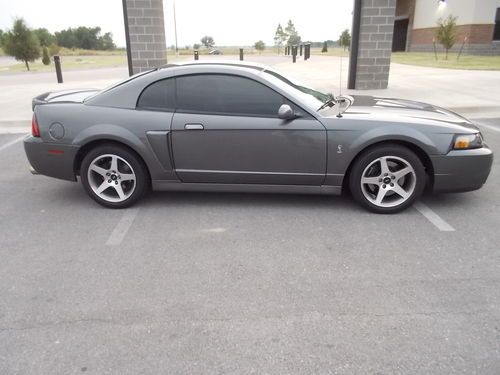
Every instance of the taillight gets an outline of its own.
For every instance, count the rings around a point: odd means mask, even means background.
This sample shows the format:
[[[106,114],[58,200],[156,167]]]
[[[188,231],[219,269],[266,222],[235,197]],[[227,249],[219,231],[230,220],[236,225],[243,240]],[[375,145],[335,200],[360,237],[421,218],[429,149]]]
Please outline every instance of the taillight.
[[[35,114],[33,114],[32,121],[32,136],[35,137],[40,137],[40,131],[37,120]]]

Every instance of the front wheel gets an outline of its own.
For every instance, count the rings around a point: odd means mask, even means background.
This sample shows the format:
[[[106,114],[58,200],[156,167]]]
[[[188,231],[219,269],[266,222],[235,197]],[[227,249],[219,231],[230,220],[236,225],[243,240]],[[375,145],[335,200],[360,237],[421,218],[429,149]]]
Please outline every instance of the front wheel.
[[[104,206],[111,208],[125,208],[130,206],[140,199],[146,189],[147,183],[147,176],[144,164],[136,155],[125,148],[115,145],[103,145],[91,150],[83,159],[80,173],[83,186],[87,192],[95,201]]]
[[[354,199],[370,211],[378,213],[395,213],[403,210],[413,204],[423,193],[426,183],[426,174],[424,166],[417,155],[405,147],[397,145],[383,145],[369,150],[361,155],[355,163],[350,173],[349,186]]]

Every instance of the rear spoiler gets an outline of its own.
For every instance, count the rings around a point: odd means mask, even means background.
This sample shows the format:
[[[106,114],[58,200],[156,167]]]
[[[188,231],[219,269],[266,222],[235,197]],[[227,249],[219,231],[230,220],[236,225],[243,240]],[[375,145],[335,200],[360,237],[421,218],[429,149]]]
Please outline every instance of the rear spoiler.
[[[48,103],[47,102],[46,98],[49,96],[50,92],[46,92],[32,99],[32,108],[33,112],[36,106],[37,105]]]
[[[87,97],[94,93],[101,91],[97,89],[72,89],[70,90],[64,90],[48,92],[39,95],[32,99],[32,110],[34,110],[37,105],[41,105],[46,104],[50,102],[66,102],[70,103],[81,102]]]

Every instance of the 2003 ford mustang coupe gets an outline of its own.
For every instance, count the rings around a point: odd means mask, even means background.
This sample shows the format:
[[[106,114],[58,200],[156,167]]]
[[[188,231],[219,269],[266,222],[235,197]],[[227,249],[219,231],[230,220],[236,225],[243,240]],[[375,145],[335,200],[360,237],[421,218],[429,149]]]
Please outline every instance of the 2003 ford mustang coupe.
[[[476,190],[484,184],[490,172],[493,156],[477,127],[465,118],[444,109],[419,102],[363,96],[334,97],[298,84],[263,65],[231,62],[200,62],[166,66],[136,75],[102,91],[86,90],[45,93],[33,99],[32,135],[24,140],[25,150],[34,173],[75,181],[79,175],[87,194],[105,207],[122,208],[136,203],[150,186],[156,190],[338,194],[347,189],[361,205],[376,213],[393,213],[405,209],[418,199],[426,187],[435,192]]]

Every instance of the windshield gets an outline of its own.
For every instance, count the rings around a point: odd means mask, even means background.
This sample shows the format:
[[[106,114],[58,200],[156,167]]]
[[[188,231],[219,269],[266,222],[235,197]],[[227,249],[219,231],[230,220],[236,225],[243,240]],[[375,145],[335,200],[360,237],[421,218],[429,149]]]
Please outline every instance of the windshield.
[[[295,94],[301,98],[311,109],[316,109],[321,106],[332,98],[331,94],[326,94],[295,82],[293,82],[289,79],[285,77],[274,71],[265,69],[263,73],[269,81],[271,81],[278,86],[281,86],[284,90],[288,91],[293,90]]]

